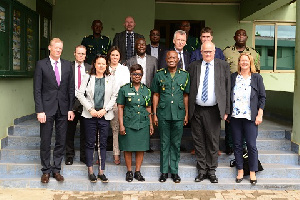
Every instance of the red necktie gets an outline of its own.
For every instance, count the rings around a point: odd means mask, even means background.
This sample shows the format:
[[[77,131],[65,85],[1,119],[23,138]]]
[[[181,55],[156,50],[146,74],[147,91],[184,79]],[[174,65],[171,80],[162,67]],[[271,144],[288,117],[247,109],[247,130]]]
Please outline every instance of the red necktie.
[[[81,66],[79,64],[78,66],[78,90],[80,88],[81,82],[81,68],[80,70]]]

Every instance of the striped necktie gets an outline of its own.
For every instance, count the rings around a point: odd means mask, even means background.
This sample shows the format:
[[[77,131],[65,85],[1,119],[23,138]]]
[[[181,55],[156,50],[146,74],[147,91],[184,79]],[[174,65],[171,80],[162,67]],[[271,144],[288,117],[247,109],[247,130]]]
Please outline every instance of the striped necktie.
[[[208,100],[208,81],[209,67],[209,63],[206,63],[206,67],[205,74],[203,82],[202,94],[201,99],[204,103]]]

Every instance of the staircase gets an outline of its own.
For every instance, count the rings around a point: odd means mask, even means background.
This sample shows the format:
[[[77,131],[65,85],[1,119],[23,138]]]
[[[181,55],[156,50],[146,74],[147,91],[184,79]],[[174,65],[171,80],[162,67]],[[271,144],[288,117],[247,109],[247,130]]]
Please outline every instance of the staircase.
[[[258,182],[256,186],[252,186],[249,182],[249,176],[245,177],[242,183],[235,183],[236,169],[229,167],[229,161],[235,157],[233,155],[229,156],[223,153],[219,157],[219,166],[217,170],[217,175],[219,179],[219,184],[213,184],[206,180],[195,184],[194,179],[197,174],[195,166],[195,156],[189,154],[192,145],[192,141],[189,128],[185,129],[182,141],[182,149],[187,151],[181,153],[181,159],[179,165],[179,174],[182,179],[182,183],[176,184],[169,178],[165,183],[158,182],[159,173],[159,138],[157,133],[151,140],[151,145],[155,152],[153,153],[145,153],[144,160],[141,171],[146,179],[145,183],[134,180],[131,184],[125,181],[126,168],[123,157],[119,166],[113,164],[113,156],[111,151],[107,151],[106,175],[109,179],[109,183],[105,184],[99,181],[96,183],[90,183],[87,178],[87,167],[79,161],[79,152],[77,149],[74,164],[70,166],[63,164],[61,172],[65,178],[64,183],[58,183],[55,179],[51,178],[49,184],[44,184],[40,183],[41,169],[39,154],[39,123],[35,120],[28,120],[15,125],[9,132],[8,141],[8,145],[0,151],[0,187],[25,188],[44,188],[56,190],[97,191],[126,191],[135,190],[142,191],[165,190],[225,190],[240,189],[245,190],[249,189],[254,190],[268,189],[277,190],[300,190],[300,173],[299,156],[295,153],[291,151],[291,141],[285,138],[290,138],[290,134],[291,126],[282,124],[269,120],[265,120],[259,128],[259,134],[257,143],[259,154],[259,158],[265,170],[257,173]],[[224,129],[221,133],[220,149],[224,151]],[[78,132],[75,144],[76,148],[79,149]],[[95,173],[97,173],[97,166],[95,165]]]

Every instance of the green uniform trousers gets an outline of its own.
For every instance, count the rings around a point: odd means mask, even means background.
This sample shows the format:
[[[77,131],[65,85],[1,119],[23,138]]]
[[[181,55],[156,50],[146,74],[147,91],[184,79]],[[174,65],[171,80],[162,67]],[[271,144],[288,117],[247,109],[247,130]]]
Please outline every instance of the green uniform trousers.
[[[178,174],[178,165],[180,158],[180,148],[181,140],[183,132],[183,120],[158,120],[158,124],[160,136],[160,144],[161,148],[160,153],[160,172],[163,173],[168,173],[170,167],[170,173],[174,174]]]

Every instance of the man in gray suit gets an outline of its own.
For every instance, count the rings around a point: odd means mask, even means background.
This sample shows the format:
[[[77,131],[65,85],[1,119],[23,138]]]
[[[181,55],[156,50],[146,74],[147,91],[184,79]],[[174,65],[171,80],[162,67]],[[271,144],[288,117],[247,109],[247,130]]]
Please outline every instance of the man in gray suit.
[[[136,53],[134,47],[135,41],[139,38],[144,38],[144,36],[134,32],[134,27],[135,29],[136,24],[133,17],[129,16],[128,15],[125,19],[124,28],[125,26],[125,31],[124,31],[120,33],[116,33],[116,34],[113,40],[113,46],[116,46],[120,48],[121,58],[121,63],[123,63],[130,58]]]
[[[77,98],[75,96],[75,102],[73,108],[73,112],[74,110],[75,117],[73,121],[68,121],[68,126],[66,140],[66,159],[65,164],[68,165],[72,165],[73,163],[73,159],[75,155],[74,142],[74,138],[78,121],[80,121],[80,161],[84,163],[85,163],[85,136],[83,118],[81,115],[82,111],[82,106]],[[73,75],[75,82],[75,95],[79,89],[84,76],[86,74],[90,72],[91,67],[92,66],[87,63],[83,63],[86,57],[86,47],[83,45],[79,45],[75,47],[75,53],[74,51],[75,60],[76,61],[72,62]]]
[[[158,67],[157,64],[157,59],[154,57],[146,54],[146,42],[144,38],[138,38],[135,43],[135,47],[137,54],[137,55],[132,57],[128,60],[127,60],[126,64],[130,70],[131,65],[139,64],[143,67],[143,71],[144,73],[141,82],[145,84],[148,88],[150,88],[154,75],[156,72]]]
[[[218,160],[219,140],[221,120],[222,119],[226,120],[228,115],[230,112],[230,69],[227,62],[214,57],[215,51],[215,45],[209,41],[205,41],[201,47],[201,53],[203,57],[203,60],[198,60],[190,64],[188,70],[191,82],[189,100],[189,118],[191,122],[193,140],[194,140],[198,174],[194,181],[199,182],[207,178],[209,179],[211,183],[218,183],[218,179],[215,174],[216,169],[218,165]]]

